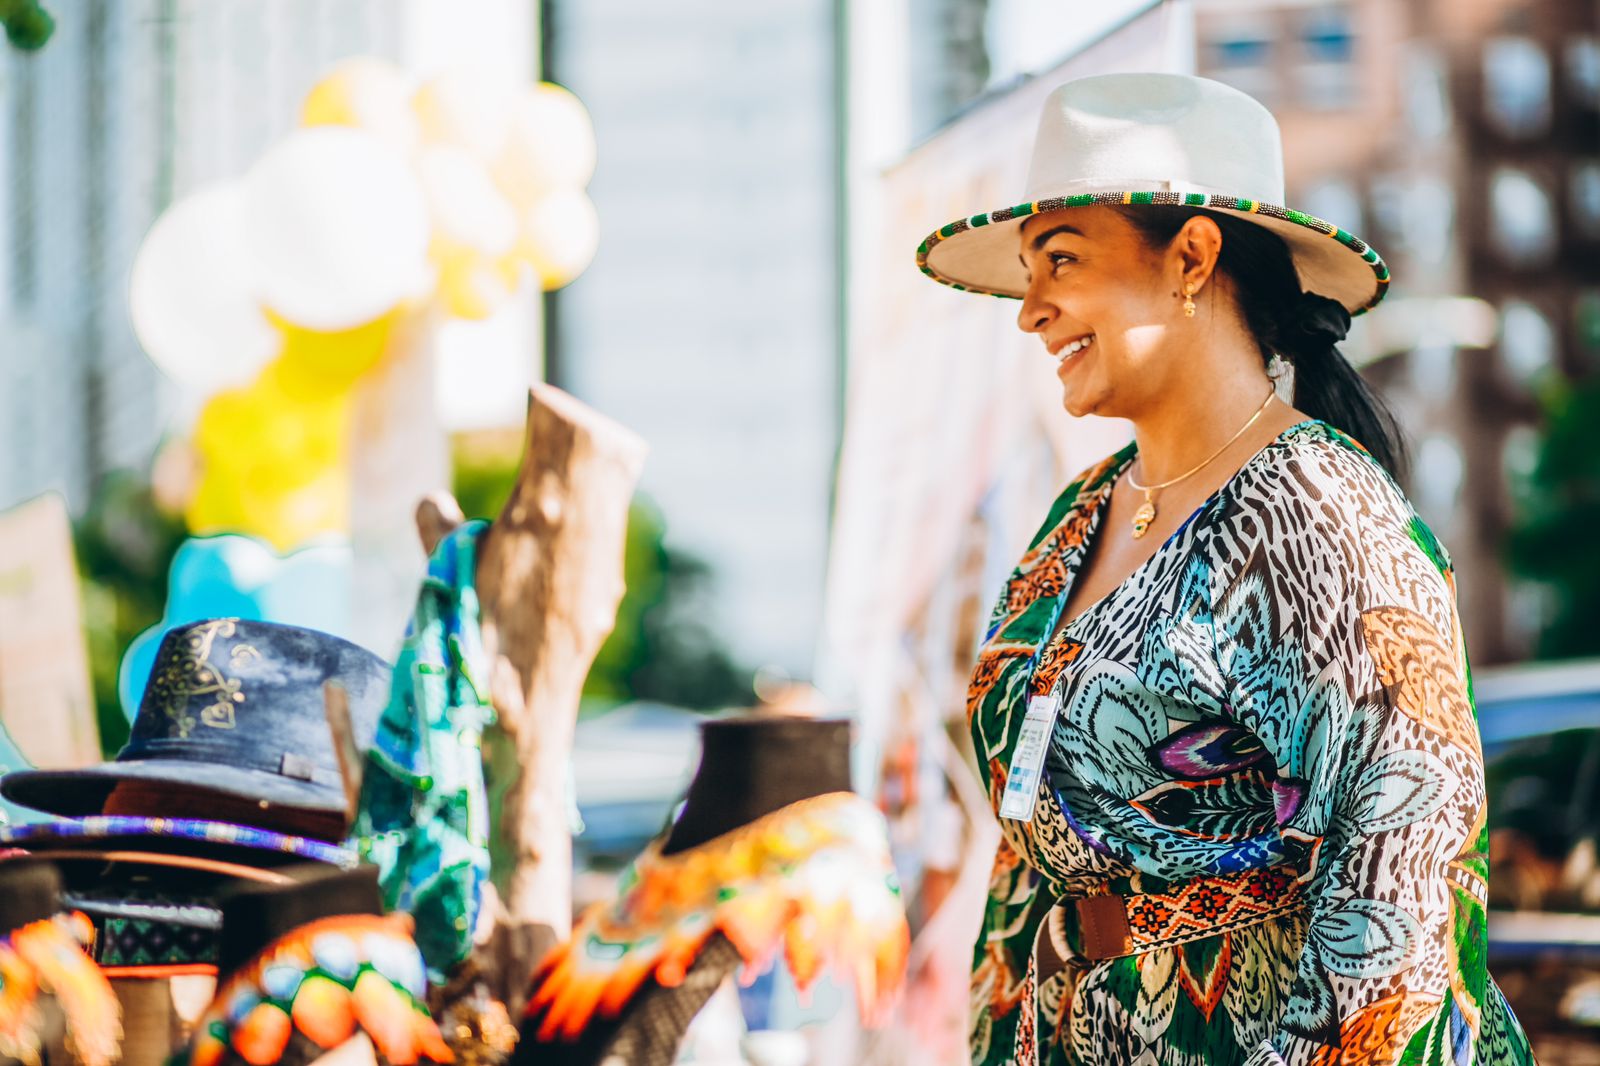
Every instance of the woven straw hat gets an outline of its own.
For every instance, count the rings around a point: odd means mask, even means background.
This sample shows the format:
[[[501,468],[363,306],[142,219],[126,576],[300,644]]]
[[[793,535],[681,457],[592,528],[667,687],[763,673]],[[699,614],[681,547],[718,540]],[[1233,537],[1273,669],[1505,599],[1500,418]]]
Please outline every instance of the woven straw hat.
[[[1022,204],[953,221],[928,236],[917,249],[917,265],[928,276],[960,290],[1014,298],[1024,296],[1027,276],[1019,259],[1019,230],[1026,217],[1090,204],[1178,204],[1229,212],[1278,233],[1289,245],[1303,289],[1337,300],[1354,316],[1374,307],[1386,292],[1390,273],[1376,250],[1334,223],[1285,207],[1281,135],[1274,116],[1253,97],[1220,82],[1198,76],[1137,71],[1083,77],[1062,84],[1045,99]]]

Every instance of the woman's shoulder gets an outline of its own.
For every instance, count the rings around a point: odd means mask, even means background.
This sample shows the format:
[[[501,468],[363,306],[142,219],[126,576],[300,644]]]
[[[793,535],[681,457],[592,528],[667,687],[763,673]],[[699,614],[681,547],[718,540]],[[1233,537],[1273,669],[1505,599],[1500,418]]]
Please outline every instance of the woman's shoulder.
[[[1428,554],[1441,569],[1450,569],[1450,555],[1391,473],[1354,437],[1321,419],[1308,419],[1291,427],[1264,450],[1251,476],[1240,478],[1227,495],[1220,518],[1236,522],[1246,519],[1266,535],[1272,530],[1287,539],[1314,532],[1336,543],[1375,549],[1386,542],[1413,545]]]

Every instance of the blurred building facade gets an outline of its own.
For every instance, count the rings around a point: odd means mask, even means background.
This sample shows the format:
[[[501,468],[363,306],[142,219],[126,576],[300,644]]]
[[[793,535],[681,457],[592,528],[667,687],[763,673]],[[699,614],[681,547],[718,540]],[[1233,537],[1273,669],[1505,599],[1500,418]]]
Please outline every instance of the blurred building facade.
[[[1273,109],[1284,134],[1288,201],[1311,214],[1337,220],[1370,241],[1392,266],[1392,291],[1371,319],[1395,319],[1403,304],[1465,296],[1487,301],[1500,326],[1482,348],[1443,328],[1420,330],[1398,352],[1374,352],[1366,373],[1392,403],[1409,436],[1414,462],[1407,492],[1453,554],[1470,655],[1480,666],[1528,656],[1546,615],[1542,589],[1507,575],[1503,542],[1538,445],[1536,390],[1549,375],[1577,376],[1600,363],[1600,8],[1566,0],[1477,0],[1464,4],[1392,4],[1379,0],[1196,0],[1197,73],[1236,85]]]
[[[293,126],[300,98],[326,64],[347,54],[398,54],[404,10],[383,0],[314,0],[277,4],[246,0],[52,0],[55,34],[37,54],[0,46],[0,351],[0,507],[48,490],[61,491],[79,512],[102,476],[121,467],[145,469],[179,400],[132,336],[126,298],[129,268],[142,237],[166,205],[199,185],[242,173],[271,140]]]
[[[809,676],[821,603],[833,462],[841,416],[840,140],[836,10],[834,0],[783,0],[743,5],[708,2],[664,5],[638,0],[545,0],[545,75],[577,92],[594,117],[599,163],[590,189],[603,225],[600,250],[588,273],[552,299],[547,338],[549,379],[643,435],[652,447],[640,485],[666,515],[668,546],[691,552],[713,565],[713,630],[743,663]]]

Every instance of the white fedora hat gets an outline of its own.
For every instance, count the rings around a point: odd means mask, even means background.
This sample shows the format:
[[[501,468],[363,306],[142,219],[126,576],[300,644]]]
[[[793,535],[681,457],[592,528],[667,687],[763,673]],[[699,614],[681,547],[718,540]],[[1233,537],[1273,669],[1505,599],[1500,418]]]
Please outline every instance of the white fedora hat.
[[[1026,275],[1019,257],[1019,226],[1030,215],[1093,204],[1173,204],[1227,211],[1279,233],[1290,247],[1302,289],[1337,300],[1354,316],[1374,307],[1386,292],[1390,273],[1378,253],[1355,235],[1330,222],[1285,207],[1281,134],[1272,113],[1251,96],[1220,82],[1198,76],[1135,71],[1083,77],[1062,84],[1048,95],[1040,119],[1023,204],[953,221],[928,236],[917,249],[918,267],[931,278],[964,291],[1015,298],[1025,295]]]

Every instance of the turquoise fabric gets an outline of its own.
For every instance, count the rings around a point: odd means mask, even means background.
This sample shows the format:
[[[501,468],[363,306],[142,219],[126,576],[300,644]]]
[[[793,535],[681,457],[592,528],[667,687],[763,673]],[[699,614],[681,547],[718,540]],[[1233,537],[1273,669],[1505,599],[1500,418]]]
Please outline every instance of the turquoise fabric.
[[[474,585],[477,541],[489,523],[474,519],[443,538],[432,555],[395,667],[390,697],[366,759],[360,801],[350,840],[364,860],[378,866],[386,906],[414,916],[417,938],[432,980],[439,982],[469,954],[489,871],[489,809],[481,755],[482,731],[495,720],[488,690],[489,673],[481,640],[479,603]]]

